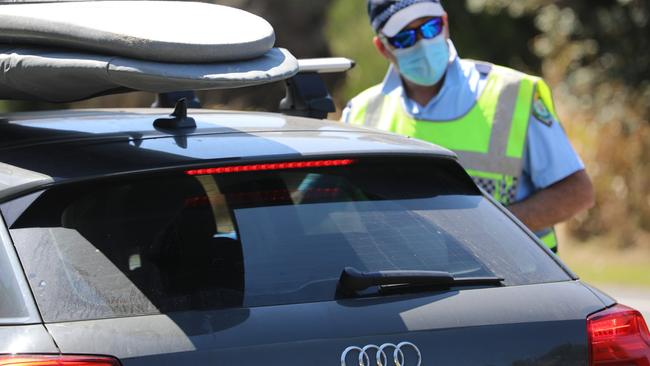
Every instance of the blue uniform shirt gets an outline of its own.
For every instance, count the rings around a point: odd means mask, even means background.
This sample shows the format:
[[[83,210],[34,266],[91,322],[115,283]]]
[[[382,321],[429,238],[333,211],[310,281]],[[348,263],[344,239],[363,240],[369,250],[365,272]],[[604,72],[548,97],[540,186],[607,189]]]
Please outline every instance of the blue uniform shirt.
[[[458,56],[453,43],[449,40],[450,52],[450,64],[441,90],[426,106],[422,106],[408,98],[403,88],[401,79],[397,71],[391,65],[383,82],[382,94],[400,93],[404,109],[416,119],[439,121],[455,120],[466,114],[476,103],[487,81],[487,75],[480,73],[472,62],[461,60]],[[520,201],[576,172],[584,169],[584,165],[571,145],[559,121],[555,121],[550,125],[539,120],[531,114],[524,157],[523,173],[517,194],[516,200]],[[350,108],[354,102],[354,98],[343,112],[342,121],[347,122]]]

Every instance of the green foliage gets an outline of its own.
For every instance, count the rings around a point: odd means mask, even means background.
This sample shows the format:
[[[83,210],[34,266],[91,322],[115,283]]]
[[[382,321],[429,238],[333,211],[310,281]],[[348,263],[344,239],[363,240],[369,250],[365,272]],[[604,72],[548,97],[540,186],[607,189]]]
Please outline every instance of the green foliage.
[[[561,258],[581,279],[591,284],[600,285],[614,284],[650,288],[650,271],[648,271],[648,261],[650,257],[650,251],[646,248],[640,248],[627,251],[622,251],[616,248],[608,248],[607,241],[612,239],[604,238],[599,238],[584,245],[576,246],[563,246],[560,251]]]
[[[471,11],[471,7],[463,1],[455,0],[449,0],[443,3],[449,16],[450,35],[461,57],[486,61],[515,68],[524,72],[536,74],[540,73],[540,60],[532,52],[529,41],[536,36],[539,32],[534,25],[533,18],[531,14],[522,14],[514,18],[509,12],[501,11]]]
[[[347,57],[356,60],[356,67],[348,73],[346,82],[341,93],[337,93],[339,104],[345,102],[365,89],[380,82],[386,71],[388,63],[375,49],[371,41],[374,35],[367,16],[365,0],[335,0],[330,7],[326,32],[334,55]]]

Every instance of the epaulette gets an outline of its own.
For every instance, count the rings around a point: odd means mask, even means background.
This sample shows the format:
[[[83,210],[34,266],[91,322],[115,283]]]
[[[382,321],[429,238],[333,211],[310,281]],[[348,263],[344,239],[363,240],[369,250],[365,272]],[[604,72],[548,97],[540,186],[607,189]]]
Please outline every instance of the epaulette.
[[[476,68],[479,72],[480,73],[484,75],[488,75],[491,71],[493,67],[493,64],[487,62],[481,61],[471,60],[474,64]]]

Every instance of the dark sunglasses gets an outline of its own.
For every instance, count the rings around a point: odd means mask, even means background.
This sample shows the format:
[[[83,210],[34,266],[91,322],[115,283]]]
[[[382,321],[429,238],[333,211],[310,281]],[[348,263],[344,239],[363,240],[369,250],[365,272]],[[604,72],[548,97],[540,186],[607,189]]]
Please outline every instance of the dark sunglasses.
[[[400,31],[399,33],[392,37],[387,37],[388,43],[395,48],[400,49],[412,47],[418,40],[417,34],[419,32],[423,39],[431,39],[436,37],[442,32],[444,25],[443,17],[435,17],[415,29],[408,29]]]

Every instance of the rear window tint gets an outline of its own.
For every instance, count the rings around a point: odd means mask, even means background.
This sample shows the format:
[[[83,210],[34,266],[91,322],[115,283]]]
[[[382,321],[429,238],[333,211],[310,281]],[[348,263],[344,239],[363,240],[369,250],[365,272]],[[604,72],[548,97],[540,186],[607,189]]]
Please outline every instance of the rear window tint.
[[[351,166],[189,176],[182,172],[142,178],[55,187],[41,194],[18,215],[10,230],[45,321],[92,319],[202,309],[242,307],[334,300],[339,274],[347,265],[363,271],[396,270],[429,270],[448,271],[459,277],[492,276],[504,277],[506,286],[569,280],[567,274],[528,236],[479,193],[457,163],[445,160],[425,159],[359,160]]]

